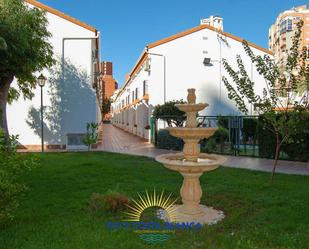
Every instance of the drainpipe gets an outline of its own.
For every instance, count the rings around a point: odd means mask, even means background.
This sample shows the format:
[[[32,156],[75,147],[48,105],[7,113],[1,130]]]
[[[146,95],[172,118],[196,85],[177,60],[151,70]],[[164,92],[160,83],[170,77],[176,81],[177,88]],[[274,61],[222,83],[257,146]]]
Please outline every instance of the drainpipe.
[[[166,59],[165,55],[156,53],[152,53],[148,52],[148,48],[146,48],[146,53],[149,55],[164,57],[163,58],[164,74],[163,76],[164,78],[163,82],[164,80],[164,105],[166,102]]]

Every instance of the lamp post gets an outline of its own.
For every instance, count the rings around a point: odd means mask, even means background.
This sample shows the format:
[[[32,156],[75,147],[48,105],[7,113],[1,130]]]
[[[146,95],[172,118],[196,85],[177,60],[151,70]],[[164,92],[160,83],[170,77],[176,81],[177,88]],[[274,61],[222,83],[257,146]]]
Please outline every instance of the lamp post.
[[[43,122],[43,88],[45,84],[46,80],[46,77],[41,73],[37,80],[38,80],[38,84],[41,88],[41,152],[44,152],[44,139]]]

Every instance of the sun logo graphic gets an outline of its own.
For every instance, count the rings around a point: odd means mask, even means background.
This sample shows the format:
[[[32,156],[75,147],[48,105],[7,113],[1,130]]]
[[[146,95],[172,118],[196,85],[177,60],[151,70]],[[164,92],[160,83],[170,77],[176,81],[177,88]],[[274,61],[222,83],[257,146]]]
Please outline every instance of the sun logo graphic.
[[[172,198],[172,193],[166,195],[163,189],[161,193],[157,193],[155,189],[151,194],[146,189],[144,195],[138,194],[138,199],[132,199],[130,205],[128,205],[129,211],[125,213],[127,217],[124,221],[135,222],[137,224],[135,232],[139,233],[139,237],[143,240],[149,243],[157,243],[166,241],[175,231],[172,224],[177,221],[175,203],[177,199]],[[143,221],[143,215],[146,211],[152,208],[157,208],[156,217],[158,221]]]

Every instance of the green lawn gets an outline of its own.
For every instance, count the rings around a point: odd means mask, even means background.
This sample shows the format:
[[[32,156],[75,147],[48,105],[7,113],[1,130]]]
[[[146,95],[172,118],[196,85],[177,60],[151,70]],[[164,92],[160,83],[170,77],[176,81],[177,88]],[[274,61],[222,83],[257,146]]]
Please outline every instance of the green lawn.
[[[223,210],[227,217],[215,226],[205,226],[201,231],[177,231],[174,237],[163,244],[149,245],[138,238],[137,234],[131,231],[111,231],[105,228],[105,221],[119,219],[114,215],[106,213],[94,215],[85,211],[86,202],[94,192],[104,193],[108,190],[115,190],[126,193],[130,197],[136,197],[138,192],[142,192],[146,189],[151,190],[155,187],[158,190],[164,189],[178,197],[182,181],[182,177],[176,172],[169,171],[151,159],[140,157],[109,153],[48,153],[41,156],[42,166],[28,173],[23,177],[23,181],[29,186],[29,190],[20,198],[20,206],[16,214],[15,220],[4,230],[0,231],[0,249],[76,249],[113,248],[117,249],[140,248],[160,248],[181,249],[242,248],[246,249],[253,248],[291,248],[296,249],[309,248],[309,177],[301,176],[291,176],[278,174],[273,185],[269,185],[270,173],[265,173],[229,168],[222,168],[202,176],[201,181],[204,193],[202,203]]]

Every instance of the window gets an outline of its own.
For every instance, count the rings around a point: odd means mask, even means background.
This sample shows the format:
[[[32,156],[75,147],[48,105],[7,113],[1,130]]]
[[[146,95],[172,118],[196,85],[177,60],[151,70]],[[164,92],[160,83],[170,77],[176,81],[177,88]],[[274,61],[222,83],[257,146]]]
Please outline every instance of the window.
[[[292,22],[292,21],[293,20],[289,19],[287,21],[287,25],[286,23],[287,27],[286,30],[288,31],[292,31],[292,25],[293,27]]]
[[[145,80],[143,82],[143,95],[144,97],[147,93],[148,95],[148,82],[149,81]]]
[[[138,88],[136,88],[135,93],[135,99],[138,99]]]
[[[294,30],[293,29],[293,20],[291,19],[285,19],[281,21],[280,26],[280,34],[290,31]]]
[[[132,93],[132,103],[135,99],[135,94],[133,90]]]

